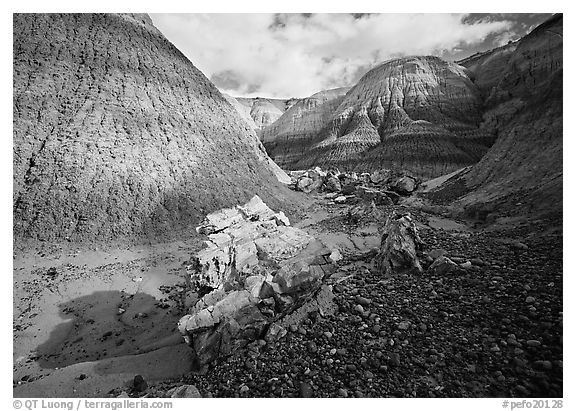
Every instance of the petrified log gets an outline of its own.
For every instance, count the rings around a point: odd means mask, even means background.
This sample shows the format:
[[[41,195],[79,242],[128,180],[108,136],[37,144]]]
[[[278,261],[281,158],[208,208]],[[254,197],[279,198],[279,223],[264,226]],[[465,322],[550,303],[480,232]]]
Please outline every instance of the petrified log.
[[[395,272],[409,270],[409,271],[422,272],[422,268],[417,255],[423,244],[418,234],[416,226],[409,213],[402,214],[395,212],[388,218],[385,226],[381,241],[380,251],[376,258],[376,262],[377,268],[385,274],[389,275]]]
[[[201,366],[221,356],[225,356],[254,340],[263,337],[271,324],[292,312],[314,297],[323,284],[323,279],[334,271],[334,262],[338,260],[339,253],[326,247],[320,242],[299,229],[289,226],[289,221],[283,213],[277,213],[268,208],[257,195],[245,205],[209,214],[197,231],[210,234],[205,248],[193,257],[193,263],[187,267],[191,283],[199,288],[213,289],[197,302],[179,322],[178,327],[185,340],[194,350]]]

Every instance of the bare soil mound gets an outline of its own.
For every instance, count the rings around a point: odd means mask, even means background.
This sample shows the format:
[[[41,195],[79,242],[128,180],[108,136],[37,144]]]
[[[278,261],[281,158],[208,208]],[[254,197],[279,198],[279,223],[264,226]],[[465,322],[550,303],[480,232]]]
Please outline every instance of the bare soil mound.
[[[282,173],[269,158],[253,131],[245,124],[212,83],[174,46],[155,28],[147,15],[75,14],[18,14],[14,16],[13,57],[14,76],[13,195],[15,239],[26,238],[47,240],[67,238],[74,241],[145,236],[149,238],[170,237],[196,224],[206,212],[245,201],[257,193],[272,206],[276,205],[289,212],[294,210],[293,195],[278,183],[274,173]]]

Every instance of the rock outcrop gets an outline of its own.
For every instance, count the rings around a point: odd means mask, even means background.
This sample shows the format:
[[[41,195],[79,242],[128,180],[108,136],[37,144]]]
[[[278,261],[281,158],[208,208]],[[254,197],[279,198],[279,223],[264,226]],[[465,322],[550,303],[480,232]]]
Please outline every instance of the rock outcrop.
[[[455,63],[449,63],[436,56],[402,58],[388,61],[367,73],[353,88],[348,91],[340,104],[331,114],[329,123],[323,126],[321,131],[316,130],[305,140],[292,142],[299,152],[291,156],[278,151],[278,142],[270,143],[265,137],[264,142],[271,156],[287,169],[300,169],[314,166],[335,167],[346,170],[371,171],[381,168],[403,169],[421,177],[434,177],[477,162],[488,149],[493,140],[492,136],[477,129],[481,121],[482,103],[480,91],[473,83],[467,70]],[[271,125],[267,131],[272,132],[275,125]]]
[[[309,97],[299,100],[288,109],[280,118],[263,130],[260,136],[268,152],[280,166],[290,168],[304,156],[306,152],[317,140],[319,134],[329,123],[334,112],[341,103],[349,88],[338,88],[319,92]]]
[[[201,233],[207,234],[206,248],[198,253],[187,268],[191,284],[198,290],[211,290],[198,301],[180,321],[178,327],[185,340],[194,350],[200,365],[208,363],[219,357],[225,356],[259,338],[276,339],[281,337],[283,329],[269,325],[276,323],[311,299],[321,289],[324,278],[334,271],[334,263],[341,257],[337,250],[329,250],[320,242],[300,229],[294,228],[282,212],[276,213],[266,206],[259,197],[255,196],[245,205],[218,211],[209,215],[197,229]]]
[[[15,238],[90,240],[142,236],[156,239],[182,232],[199,221],[207,212],[244,201],[257,193],[273,205],[284,204],[284,210],[290,210],[291,194],[279,184],[275,175],[286,180],[287,176],[270,160],[254,132],[243,122],[212,83],[173,45],[156,29],[147,15],[77,14],[15,14],[13,44],[14,91],[13,96],[13,201]]]
[[[545,213],[560,214],[562,210],[562,132],[563,110],[562,90],[563,78],[563,15],[555,15],[512,46],[510,55],[505,59],[500,59],[503,63],[498,70],[487,63],[491,56],[483,56],[484,64],[479,64],[474,59],[462,62],[469,65],[476,78],[491,78],[486,82],[481,84],[487,109],[483,119],[482,128],[497,135],[497,141],[481,161],[471,168],[451,178],[430,193],[432,199],[440,198],[444,201],[456,200],[467,209],[470,215],[483,218],[492,213],[511,212],[515,214]],[[498,49],[494,52],[498,55],[502,51]]]

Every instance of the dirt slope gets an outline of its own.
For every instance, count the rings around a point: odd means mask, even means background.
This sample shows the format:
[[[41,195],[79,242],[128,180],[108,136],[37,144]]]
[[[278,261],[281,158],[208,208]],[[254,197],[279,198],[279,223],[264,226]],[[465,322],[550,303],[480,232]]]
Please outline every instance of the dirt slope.
[[[556,15],[521,39],[505,64],[500,67],[500,78],[491,81],[494,85],[487,94],[485,104],[488,110],[484,115],[482,127],[497,134],[497,141],[484,158],[467,173],[442,185],[432,196],[453,200],[461,196],[458,201],[473,212],[480,210],[484,214],[496,211],[506,211],[516,214],[535,213],[560,214],[562,210],[562,187],[563,165],[562,157],[563,83],[562,57],[563,45],[563,15]],[[474,67],[479,78],[484,77],[485,64]],[[465,186],[464,191],[454,192],[455,185]]]
[[[73,241],[116,238],[149,238],[172,237],[194,225],[206,212],[245,201],[257,193],[272,206],[281,204],[284,210],[294,209],[291,193],[279,184],[273,173],[283,174],[268,157],[253,131],[246,125],[209,80],[155,28],[147,15],[76,14],[18,14],[13,17],[14,31],[13,41],[14,93],[13,177],[14,235],[16,239],[30,238],[47,240],[68,238]]]

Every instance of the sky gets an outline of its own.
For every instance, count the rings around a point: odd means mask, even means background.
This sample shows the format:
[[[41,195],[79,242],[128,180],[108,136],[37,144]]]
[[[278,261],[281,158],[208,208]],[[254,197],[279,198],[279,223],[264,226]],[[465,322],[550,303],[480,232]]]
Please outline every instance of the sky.
[[[353,85],[370,69],[389,59],[409,55],[436,55],[448,60],[455,60],[514,41],[548,18],[549,14],[341,14],[151,14],[154,24],[173,43],[223,92],[238,97],[259,97],[278,98],[305,97],[322,90]]]

